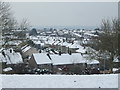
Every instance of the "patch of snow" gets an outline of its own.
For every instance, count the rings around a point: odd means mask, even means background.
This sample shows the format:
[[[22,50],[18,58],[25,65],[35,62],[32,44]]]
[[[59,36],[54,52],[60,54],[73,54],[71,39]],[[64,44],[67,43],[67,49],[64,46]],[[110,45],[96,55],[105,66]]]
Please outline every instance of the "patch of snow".
[[[104,74],[100,75],[2,75],[2,88],[100,88],[98,87],[103,88],[118,88],[118,74]],[[8,83],[9,81],[9,85]]]
[[[113,72],[118,71],[116,70],[120,70],[117,68],[113,68]]]
[[[9,71],[14,70],[10,67],[3,69],[4,73],[5,72]]]
[[[89,60],[88,59],[87,64],[99,64],[99,61],[97,60]]]

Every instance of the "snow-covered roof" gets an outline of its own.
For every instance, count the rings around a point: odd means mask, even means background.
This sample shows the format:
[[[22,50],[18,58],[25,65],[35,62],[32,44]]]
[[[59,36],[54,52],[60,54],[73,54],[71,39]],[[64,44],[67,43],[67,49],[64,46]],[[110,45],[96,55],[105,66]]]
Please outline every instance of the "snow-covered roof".
[[[74,35],[78,37],[82,37],[82,35],[75,33],[71,33]]]
[[[69,46],[70,43],[64,42],[60,45],[63,46]]]
[[[20,53],[9,53],[8,58],[9,56],[9,61],[11,61],[6,63],[8,64],[14,64],[23,63],[23,61],[22,57]]]
[[[84,53],[86,52],[86,48],[85,50],[84,47],[80,45],[79,44],[79,49],[75,51],[77,52]]]
[[[51,64],[51,61],[47,55],[47,53],[34,53],[33,56],[37,64]]]
[[[23,49],[27,47],[29,45],[26,45],[22,47],[20,48]]]
[[[113,63],[114,62],[120,62],[120,59],[119,61],[118,57],[114,57]]]
[[[99,64],[99,61],[97,60],[87,60],[87,64]]]
[[[25,47],[26,46],[22,47],[22,52],[24,52],[28,51],[31,47],[32,46],[27,46]]]
[[[14,64],[23,63],[23,60],[21,54],[17,52],[17,53],[12,50],[12,52],[11,54],[9,48],[8,50],[4,50],[5,56],[5,58],[0,52],[0,61],[2,62],[6,62],[8,64]]]
[[[45,41],[45,44],[50,44],[51,46],[54,42],[55,41],[51,39],[47,41]]]
[[[75,54],[75,53],[71,55],[67,54],[57,55],[51,55],[53,65],[57,65],[68,64],[81,63],[84,61],[85,63],[86,60],[82,58],[80,54]]]
[[[34,53],[33,55],[35,60],[37,64],[48,64],[53,63],[53,65],[61,65],[68,64],[83,63],[92,64],[96,64],[100,63],[96,60],[92,60],[90,61],[88,60],[79,53],[72,53],[72,55],[66,54],[59,55],[55,54],[51,54],[50,56],[52,60],[50,60],[50,59],[47,55],[46,53]]]
[[[33,40],[38,40],[38,37],[34,36],[30,36],[30,39]]]
[[[99,36],[94,34],[88,33],[84,33],[84,35],[93,36],[93,37],[97,37]]]
[[[70,45],[69,44],[69,48],[77,48],[77,49],[82,47],[79,47],[81,46],[75,43]]]
[[[12,45],[18,45],[22,42],[20,41],[10,41],[8,42],[7,43],[7,44]]]
[[[41,44],[41,41],[34,41],[34,40],[32,41],[36,44]]]
[[[46,44],[42,43],[39,45],[43,46]]]
[[[56,41],[52,44],[56,45],[60,43],[60,41]]]

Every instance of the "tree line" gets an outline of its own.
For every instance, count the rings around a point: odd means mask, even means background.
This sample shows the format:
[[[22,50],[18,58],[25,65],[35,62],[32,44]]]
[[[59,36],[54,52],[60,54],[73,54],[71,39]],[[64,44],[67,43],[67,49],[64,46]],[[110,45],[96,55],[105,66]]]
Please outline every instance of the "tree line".
[[[104,62],[104,60],[105,60],[110,70],[112,71],[112,70],[114,66],[113,61],[116,57],[120,62],[120,20],[116,18],[116,19],[109,20],[107,19],[102,20],[102,22],[100,28],[100,32],[102,33],[99,33],[97,38],[96,39],[92,39],[93,43],[90,46],[96,50],[95,53],[93,50],[91,57],[100,61],[100,62]]]
[[[1,2],[0,0],[0,30],[2,33],[3,38],[4,36],[4,42],[3,46],[5,46],[7,42],[12,40],[12,37],[11,36],[15,35],[19,38],[23,37],[24,39],[25,37],[25,31],[29,29],[29,24],[28,19],[24,18],[20,21],[22,22],[18,22],[13,15],[12,10],[10,3],[6,2]],[[17,29],[22,30],[20,32],[16,32],[15,30],[19,30]]]

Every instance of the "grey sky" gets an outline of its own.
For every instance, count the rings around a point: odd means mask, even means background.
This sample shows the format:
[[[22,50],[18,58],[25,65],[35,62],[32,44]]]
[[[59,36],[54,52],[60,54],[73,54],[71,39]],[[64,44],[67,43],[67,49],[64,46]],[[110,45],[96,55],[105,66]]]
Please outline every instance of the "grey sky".
[[[72,3],[68,2],[34,2],[11,2],[12,10],[14,12],[14,16],[18,19],[19,22],[22,18],[28,18],[31,23],[31,25],[40,26],[55,26],[53,25],[62,26],[77,26],[75,25],[84,26],[99,26],[101,22],[102,19],[107,18],[113,18],[118,16],[118,4],[116,1],[115,3],[113,2],[110,3],[110,2],[77,2]]]

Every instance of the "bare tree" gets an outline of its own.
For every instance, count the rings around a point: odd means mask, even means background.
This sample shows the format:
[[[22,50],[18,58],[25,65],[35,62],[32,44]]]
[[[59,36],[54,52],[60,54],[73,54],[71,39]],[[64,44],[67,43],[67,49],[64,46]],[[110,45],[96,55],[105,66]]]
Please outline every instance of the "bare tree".
[[[8,29],[8,31],[14,29],[14,26],[16,22],[14,18],[13,17],[11,10],[10,4],[6,2],[0,2],[0,26],[2,27],[3,33],[7,31]]]
[[[5,41],[4,46],[10,39],[11,41],[11,37],[9,37],[13,34],[12,31],[14,29],[15,29],[16,20],[14,18],[12,14],[10,4],[7,2],[0,2],[0,25],[2,33],[2,36],[4,36],[4,43]]]
[[[98,47],[95,49],[97,49],[97,53],[95,53],[93,54],[95,58],[96,58],[96,57],[100,59],[101,58],[103,60],[107,60],[107,62],[111,71],[112,71],[113,65],[113,61],[115,56],[118,56],[118,39],[119,41],[118,37],[118,33],[120,30],[120,21],[118,19],[114,19],[112,20],[103,20],[101,26],[101,32],[103,33],[99,33],[99,37],[95,40],[92,40],[95,42],[91,45],[94,47]]]
[[[20,31],[20,32],[17,33],[18,38],[20,38],[24,40],[25,38],[26,40],[26,33],[29,29],[30,25],[30,23],[27,18],[23,18],[20,23],[18,27],[19,27]]]
[[[21,22],[20,23],[20,29],[23,30],[28,30],[30,26],[30,23],[27,18],[23,18]]]

